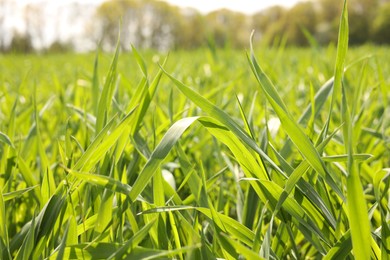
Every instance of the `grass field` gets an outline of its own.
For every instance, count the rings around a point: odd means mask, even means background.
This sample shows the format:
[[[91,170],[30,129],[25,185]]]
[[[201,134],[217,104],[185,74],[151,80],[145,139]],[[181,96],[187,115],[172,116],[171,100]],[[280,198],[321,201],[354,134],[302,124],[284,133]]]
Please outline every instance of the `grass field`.
[[[277,47],[267,49],[254,46],[254,50],[242,51],[202,49],[190,52],[178,51],[168,55],[151,51],[114,54],[74,54],[43,56],[0,55],[0,259],[216,259],[390,259],[389,203],[390,145],[390,76],[390,53],[388,47],[366,46],[347,49],[347,27],[344,15],[338,46],[304,49]]]

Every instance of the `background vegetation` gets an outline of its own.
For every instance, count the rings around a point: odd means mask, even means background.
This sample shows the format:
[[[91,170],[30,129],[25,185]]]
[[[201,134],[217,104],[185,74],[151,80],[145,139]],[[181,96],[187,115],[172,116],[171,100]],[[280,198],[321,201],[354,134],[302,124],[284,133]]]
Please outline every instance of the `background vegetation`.
[[[139,49],[145,49],[149,48],[161,50],[184,49],[191,49],[209,46],[213,48],[219,48],[224,47],[241,49],[247,46],[247,42],[251,31],[256,30],[255,42],[267,46],[285,44],[289,46],[308,46],[315,41],[317,45],[327,46],[330,42],[335,44],[337,39],[339,15],[341,11],[340,0],[321,0],[300,2],[291,8],[286,8],[275,6],[251,15],[247,15],[229,10],[219,10],[206,14],[202,14],[193,9],[180,9],[163,1],[149,0],[108,0],[96,8],[90,18],[78,21],[90,8],[76,4],[66,7],[69,13],[68,20],[77,23],[70,26],[84,27],[83,35],[65,40],[61,38],[58,32],[50,44],[45,41],[47,34],[45,29],[48,25],[44,5],[32,4],[26,6],[24,12],[25,31],[6,32],[4,25],[7,12],[0,12],[0,51],[29,52],[36,50],[43,52],[58,52],[81,48],[80,38],[95,48],[100,41],[104,50],[114,51],[117,35],[121,31],[121,48],[126,51],[130,49],[130,42]],[[351,0],[349,13],[350,21],[350,45],[359,45],[367,43],[376,44],[390,44],[390,2],[386,0]],[[0,4],[5,11],[8,4],[9,0],[1,0]],[[11,34],[13,39],[8,39]],[[51,25],[56,22],[50,21]]]

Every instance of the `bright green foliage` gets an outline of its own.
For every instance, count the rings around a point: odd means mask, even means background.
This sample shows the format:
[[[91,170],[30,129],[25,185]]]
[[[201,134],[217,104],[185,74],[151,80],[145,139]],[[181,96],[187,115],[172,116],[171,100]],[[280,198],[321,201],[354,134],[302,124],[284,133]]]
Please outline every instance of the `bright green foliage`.
[[[156,53],[133,50],[133,54],[116,52],[112,57],[108,54],[61,56],[0,56],[0,232],[0,259],[214,259],[218,258],[233,259],[390,259],[389,205],[390,191],[390,155],[389,78],[386,72],[390,70],[388,49],[368,46],[348,50],[348,23],[345,5],[337,48],[294,49],[281,47],[267,50],[252,48],[246,58],[245,53],[214,49],[195,50],[191,52],[173,52],[165,61]],[[176,189],[166,180],[173,177]]]

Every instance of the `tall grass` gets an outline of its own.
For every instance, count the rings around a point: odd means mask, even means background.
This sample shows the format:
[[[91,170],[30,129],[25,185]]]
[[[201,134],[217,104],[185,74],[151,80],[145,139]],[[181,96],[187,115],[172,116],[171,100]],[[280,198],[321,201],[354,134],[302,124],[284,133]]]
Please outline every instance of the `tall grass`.
[[[187,259],[318,259],[388,259],[390,251],[389,206],[389,141],[390,127],[387,90],[389,86],[387,48],[372,49],[368,46],[348,50],[348,18],[346,1],[341,16],[338,45],[320,49],[291,49],[282,47],[265,52],[252,46],[247,54],[216,50],[212,53],[206,49],[187,53],[172,52],[167,60],[153,53],[141,53],[133,48],[133,56],[116,51],[109,62],[107,54],[65,57],[63,62],[54,61],[52,57],[34,58],[29,72],[22,76],[20,66],[29,64],[23,57],[0,57],[0,69],[5,72],[0,79],[0,259],[147,259],[164,258]],[[38,69],[37,64],[45,61],[51,64],[51,68]],[[152,59],[160,64],[150,64]]]

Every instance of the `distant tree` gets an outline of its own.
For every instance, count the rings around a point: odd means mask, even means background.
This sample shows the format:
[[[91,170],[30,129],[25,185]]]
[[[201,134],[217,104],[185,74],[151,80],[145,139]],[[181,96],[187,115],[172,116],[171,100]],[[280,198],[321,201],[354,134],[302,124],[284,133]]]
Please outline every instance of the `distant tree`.
[[[304,30],[311,34],[315,34],[317,23],[317,14],[315,8],[314,3],[310,2],[300,2],[294,6],[287,12],[286,17],[286,32],[287,42],[290,44],[294,44],[300,46],[308,46],[309,44],[308,40],[305,35],[303,31]]]
[[[57,40],[52,43],[51,44],[46,50],[46,52],[51,53],[64,53],[69,52],[73,50],[73,48],[72,44],[68,42],[64,43],[65,42],[59,42],[61,41]]]
[[[340,16],[344,1],[336,0],[324,0],[300,2],[290,9],[274,6],[249,17],[244,14],[224,9],[215,11],[205,15],[190,9],[180,9],[170,5],[163,1],[151,0],[109,0],[98,7],[96,18],[89,30],[94,41],[102,40],[102,44],[105,49],[111,49],[115,47],[119,31],[121,35],[121,47],[125,50],[129,49],[130,43],[142,48],[168,49],[177,48],[195,48],[203,45],[207,42],[216,47],[226,47],[241,48],[247,45],[249,34],[253,28],[257,31],[255,40],[261,40],[266,43],[279,43],[281,39],[289,45],[308,46],[307,33],[311,34],[322,45],[337,41]],[[371,37],[375,37],[375,42],[385,42],[389,33],[384,33],[388,27],[386,22],[389,15],[381,9],[388,0],[348,0],[350,44],[363,44]]]
[[[18,32],[14,32],[11,42],[8,48],[8,51],[16,53],[30,53],[34,52],[34,48],[32,42],[32,40],[30,36],[26,34],[22,34]]]
[[[319,6],[318,19],[316,33],[316,37],[317,41],[321,44],[327,44],[330,42],[337,42],[338,34],[339,19],[342,9],[342,1],[338,0],[319,0]]]
[[[386,4],[381,5],[376,16],[372,26],[372,38],[375,43],[382,44],[390,44],[390,2],[384,3]]]
[[[188,8],[180,11],[176,26],[175,25],[173,33],[174,39],[174,49],[192,49],[206,45],[206,23],[204,17],[195,9]]]
[[[126,1],[128,0],[120,1],[111,0],[105,2],[99,6],[96,13],[97,21],[95,29],[98,33],[98,36],[102,42],[103,47],[106,49],[112,49],[116,44],[119,33],[121,17],[125,21],[127,22],[126,18],[123,18],[128,11],[131,7],[134,1]],[[127,28],[127,24],[124,24],[122,28]],[[122,37],[127,38],[127,34]]]
[[[317,15],[314,3],[310,2],[300,2],[284,13],[280,11],[277,20],[270,24],[267,30],[265,36],[267,41],[271,43],[278,39],[282,37],[286,39],[288,45],[307,46],[309,43],[303,31],[306,31],[314,35],[316,31],[317,23]]]
[[[207,33],[215,43],[216,47],[223,47],[228,46],[236,48],[247,46],[247,44],[251,30],[250,27],[250,21],[248,17],[241,13],[232,11],[225,9],[221,9],[207,14],[205,18],[208,26],[207,27],[208,32]]]
[[[362,44],[366,42],[370,39],[370,30],[372,26],[372,22],[375,17],[375,14],[378,8],[378,0],[351,0],[348,7],[349,21],[349,44],[354,45]]]
[[[145,40],[144,43],[146,47],[150,47],[156,49],[167,49],[171,48],[174,44],[175,40],[175,28],[180,27],[180,19],[182,19],[178,7],[172,6],[165,2],[161,1],[148,0],[144,0],[141,11],[142,16],[141,16],[143,27],[145,28],[143,36]]]
[[[112,0],[104,3],[98,8],[96,16],[99,21],[97,24],[100,28],[100,32],[102,44],[108,48],[114,48],[120,30],[121,36],[121,47],[125,50],[129,49],[131,43],[137,46],[147,48],[168,48],[174,45],[174,33],[179,31],[175,28],[180,25],[181,16],[178,8],[161,1],[147,0],[130,0],[116,1]]]
[[[352,45],[366,43],[370,38],[370,32],[371,24],[378,6],[379,0],[350,0],[348,3],[349,27],[349,43]],[[336,42],[338,35],[339,18],[343,5],[343,1],[335,0],[320,0],[319,19],[316,36],[320,43],[326,44],[330,42]]]
[[[269,31],[270,27],[276,23],[277,23],[282,20],[286,13],[286,9],[280,6],[273,6],[257,13],[252,16],[252,28],[256,30],[257,34],[255,35],[264,35]]]

